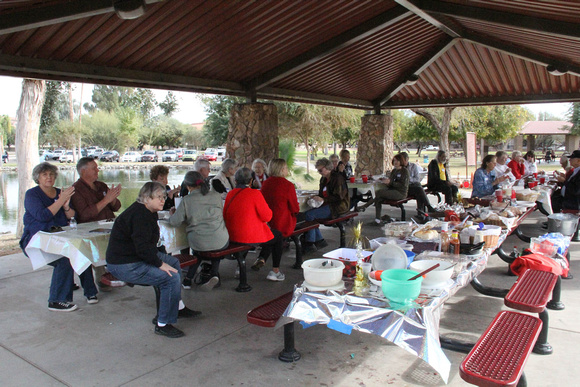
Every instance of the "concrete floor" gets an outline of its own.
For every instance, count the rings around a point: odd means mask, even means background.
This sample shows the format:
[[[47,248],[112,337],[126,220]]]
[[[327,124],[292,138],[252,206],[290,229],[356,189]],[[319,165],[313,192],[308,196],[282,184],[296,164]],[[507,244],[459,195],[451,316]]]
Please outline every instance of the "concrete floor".
[[[221,265],[222,287],[206,294],[195,289],[182,291],[186,305],[204,312],[200,318],[181,321],[176,325],[186,333],[185,338],[171,339],[154,335],[151,319],[155,314],[154,290],[145,287],[123,288],[99,294],[100,302],[94,305],[87,304],[81,290],[74,293],[81,310],[70,313],[55,313],[47,310],[48,290],[52,269],[47,267],[33,272],[27,258],[21,253],[0,258],[0,386],[176,386],[185,385],[246,386],[376,386],[388,384],[396,386],[431,386],[444,385],[439,376],[422,361],[378,337],[356,332],[346,335],[318,326],[296,330],[296,348],[303,354],[300,361],[290,364],[280,362],[276,356],[283,346],[282,331],[258,327],[246,322],[246,311],[288,291],[303,279],[301,271],[292,269],[295,253],[292,247],[284,256],[281,266],[287,280],[281,283],[265,281],[267,270],[249,271],[249,283],[254,287],[250,293],[235,293],[235,261],[226,261]],[[580,355],[580,328],[578,324],[580,301],[580,262],[576,259],[580,249],[580,243],[572,243],[572,268],[578,279],[563,281],[562,299],[567,307],[562,311],[550,311],[549,342],[554,346],[554,354],[547,356],[532,354],[525,369],[529,386],[572,386],[579,382],[573,370]],[[468,287],[461,290],[443,308],[440,333],[473,342],[503,307],[503,300],[483,296]],[[479,278],[488,285],[509,288],[516,278],[505,276],[507,265],[493,255],[488,268]],[[457,372],[464,354],[445,351],[452,364],[449,386],[466,385]],[[523,225],[526,234],[535,236],[544,233],[538,224],[546,218],[536,211]],[[327,251],[338,247],[338,230],[323,228],[322,232],[329,243]],[[381,236],[381,229],[363,226],[363,234],[371,238]],[[364,225],[372,220],[374,211],[370,209],[358,216]],[[512,235],[505,246],[526,245]],[[399,216],[398,210],[384,208],[391,216]],[[410,205],[406,210],[409,216],[416,212]],[[256,254],[249,254],[248,266],[253,262]],[[316,252],[307,258],[322,256]]]

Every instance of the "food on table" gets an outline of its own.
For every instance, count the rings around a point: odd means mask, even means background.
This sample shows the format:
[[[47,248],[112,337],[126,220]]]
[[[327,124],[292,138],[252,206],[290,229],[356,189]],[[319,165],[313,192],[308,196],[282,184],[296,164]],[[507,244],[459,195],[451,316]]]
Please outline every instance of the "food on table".
[[[439,234],[435,230],[429,229],[425,229],[423,230],[418,231],[413,235],[416,237],[420,239],[427,240],[434,240],[439,238]]]

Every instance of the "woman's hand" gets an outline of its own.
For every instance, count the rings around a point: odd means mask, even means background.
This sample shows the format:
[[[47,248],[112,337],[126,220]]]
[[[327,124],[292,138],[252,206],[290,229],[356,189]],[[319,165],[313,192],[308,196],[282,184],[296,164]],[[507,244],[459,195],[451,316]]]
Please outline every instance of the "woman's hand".
[[[170,276],[172,276],[172,273],[177,273],[178,271],[167,263],[163,262],[159,269],[165,272]]]
[[[175,195],[179,193],[181,189],[181,186],[174,186],[174,189],[171,190],[167,192],[168,197],[172,199]]]
[[[176,212],[176,208],[175,207],[171,207],[169,211],[170,215],[172,215]]]
[[[315,196],[311,199],[313,199],[319,202],[324,202],[324,199],[319,196]]]
[[[62,189],[59,196],[59,198],[63,203],[67,208],[70,201],[70,199],[74,194],[75,190],[74,186],[72,186],[65,189]]]

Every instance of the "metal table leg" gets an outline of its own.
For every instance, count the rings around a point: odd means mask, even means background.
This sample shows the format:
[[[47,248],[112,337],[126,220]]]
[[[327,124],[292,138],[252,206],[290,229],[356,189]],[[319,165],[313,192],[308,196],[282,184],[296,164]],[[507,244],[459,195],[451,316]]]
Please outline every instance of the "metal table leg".
[[[509,289],[504,289],[488,287],[482,284],[476,276],[470,283],[473,288],[480,293],[488,296],[500,298],[505,298],[509,291]]]
[[[238,287],[235,290],[238,292],[248,292],[252,290],[251,286],[247,284],[247,274],[246,269],[245,252],[239,252],[234,254],[237,260],[239,266],[240,272],[240,279]]]

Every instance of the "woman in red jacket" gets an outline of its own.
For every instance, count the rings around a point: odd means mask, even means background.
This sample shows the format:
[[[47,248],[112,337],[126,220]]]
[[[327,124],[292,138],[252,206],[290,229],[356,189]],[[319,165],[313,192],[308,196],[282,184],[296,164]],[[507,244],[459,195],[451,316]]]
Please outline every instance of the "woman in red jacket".
[[[524,160],[520,151],[514,151],[512,154],[512,158],[510,162],[508,163],[508,167],[512,169],[510,170],[517,180],[521,179],[525,173],[525,167]]]
[[[297,220],[295,215],[299,213],[299,206],[294,185],[285,178],[288,176],[288,169],[285,159],[273,159],[269,165],[269,178],[263,182],[261,191],[268,205],[273,213],[271,221],[269,222],[270,226],[280,231],[285,238],[291,235],[295,228]]]
[[[247,244],[260,244],[262,248],[260,255],[252,267],[255,271],[264,266],[267,259],[272,252],[273,258],[273,269],[269,272],[267,279],[273,281],[282,281],[286,278],[279,268],[283,250],[283,238],[280,232],[267,224],[272,218],[272,211],[268,206],[261,192],[250,188],[252,183],[252,171],[246,167],[238,169],[235,175],[236,188],[228,192],[225,202],[223,215],[228,232],[230,241]]]

